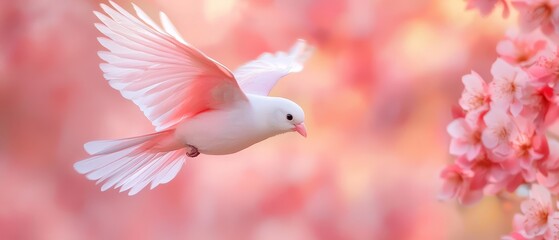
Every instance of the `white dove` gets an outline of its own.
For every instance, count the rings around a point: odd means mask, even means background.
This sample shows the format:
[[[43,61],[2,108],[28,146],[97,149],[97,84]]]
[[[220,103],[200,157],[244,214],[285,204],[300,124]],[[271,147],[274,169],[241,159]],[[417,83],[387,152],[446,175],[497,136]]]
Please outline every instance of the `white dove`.
[[[119,90],[123,97],[133,101],[142,111],[155,127],[156,133],[124,139],[92,141],[85,144],[84,148],[91,156],[74,164],[75,170],[89,179],[103,184],[101,190],[120,187],[120,192],[130,190],[128,195],[134,195],[151,183],[151,189],[174,178],[188,157],[195,157],[200,154],[219,155],[235,153],[265,139],[283,133],[295,131],[306,137],[303,109],[295,103],[285,98],[267,96],[271,89],[280,78],[292,72],[302,71],[304,61],[310,56],[311,48],[302,40],[298,40],[289,53],[279,52],[275,54],[264,53],[257,59],[242,66],[233,73],[224,66],[206,55],[182,39],[166,15],[160,12],[162,29],[137,6],[132,4],[139,19],[111,1],[112,8],[104,4],[100,5],[107,15],[97,12],[93,13],[103,22],[95,24],[96,28],[108,38],[100,37],[99,42],[110,51],[101,51],[97,54],[106,62],[99,65],[112,88]]]

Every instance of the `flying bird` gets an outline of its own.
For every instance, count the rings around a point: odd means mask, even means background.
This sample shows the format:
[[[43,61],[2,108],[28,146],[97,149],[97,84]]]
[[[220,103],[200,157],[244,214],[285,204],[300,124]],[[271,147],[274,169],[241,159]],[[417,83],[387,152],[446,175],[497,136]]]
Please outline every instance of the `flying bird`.
[[[155,133],[125,139],[92,141],[84,144],[84,149],[91,156],[74,164],[75,170],[89,179],[102,183],[101,191],[119,187],[121,192],[128,191],[128,195],[134,195],[149,185],[151,189],[170,181],[175,177],[188,157],[195,157],[200,154],[215,155],[232,154],[273,136],[288,132],[296,132],[306,137],[303,109],[292,101],[284,98],[267,96],[279,79],[290,73],[300,72],[313,49],[302,40],[298,40],[288,52],[266,53],[243,65],[233,72],[191,45],[182,38],[167,16],[160,11],[161,26],[157,25],[147,14],[134,4],[135,16],[110,0],[110,6],[101,4],[104,13],[94,12],[101,22],[94,25],[106,37],[99,37],[97,41],[108,50],[97,53],[104,62],[99,65],[109,85],[120,92],[123,97],[134,102],[155,127]]]

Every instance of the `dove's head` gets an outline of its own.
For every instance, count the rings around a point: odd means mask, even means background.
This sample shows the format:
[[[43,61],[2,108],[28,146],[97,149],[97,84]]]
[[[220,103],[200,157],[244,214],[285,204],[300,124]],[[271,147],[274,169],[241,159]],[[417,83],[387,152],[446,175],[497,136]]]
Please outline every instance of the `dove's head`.
[[[268,119],[268,126],[271,127],[274,132],[278,133],[282,133],[294,131],[300,134],[305,137],[307,136],[306,129],[304,123],[304,112],[302,108],[294,102],[284,98],[277,98],[267,97],[270,101],[267,107]]]

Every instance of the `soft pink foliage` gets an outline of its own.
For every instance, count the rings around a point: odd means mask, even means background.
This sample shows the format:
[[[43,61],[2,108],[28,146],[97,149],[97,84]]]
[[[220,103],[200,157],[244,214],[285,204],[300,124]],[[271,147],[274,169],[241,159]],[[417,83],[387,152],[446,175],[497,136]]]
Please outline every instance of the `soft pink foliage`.
[[[555,28],[545,34],[538,30],[503,37],[503,26],[516,22],[496,19],[507,5],[515,12],[510,0],[393,0],[389,1],[351,0],[231,0],[155,0],[133,1],[156,19],[158,10],[167,13],[184,37],[207,54],[234,68],[264,52],[288,48],[294,39],[305,38],[318,49],[302,73],[286,78],[272,91],[272,95],[289,97],[303,105],[308,117],[309,138],[303,141],[285,135],[229,157],[207,157],[188,161],[173,183],[131,198],[115,192],[103,192],[73,172],[70,165],[86,155],[81,148],[85,141],[98,138],[122,138],[154,130],[138,109],[108,86],[103,78],[96,52],[102,49],[95,39],[101,35],[93,25],[100,0],[0,0],[0,198],[0,239],[325,239],[432,240],[455,239],[494,239],[510,230],[502,221],[511,222],[510,205],[495,206],[496,200],[506,198],[522,184],[541,184],[555,196],[559,193],[559,146],[551,133],[557,116],[556,67],[545,68],[540,75],[530,68],[541,61],[557,61]],[[526,148],[544,156],[540,160],[530,153],[525,160],[536,172],[536,180],[528,183],[525,178],[531,174],[514,155],[521,152],[513,133],[507,143],[511,148],[509,157],[498,156],[482,144],[478,154],[469,133],[486,130],[484,117],[493,107],[489,86],[494,78],[489,71],[497,55],[504,61],[527,72],[532,90],[521,96],[522,109],[516,117],[506,113],[515,122],[521,119],[529,120],[520,133],[538,146],[548,145],[548,155],[542,147]],[[448,156],[449,139],[475,150],[458,155],[445,171],[447,195],[471,204],[484,195],[499,195],[472,207],[460,208],[432,201],[438,190],[435,177]],[[470,129],[450,139],[445,128],[457,119]],[[463,88],[469,88],[460,101],[483,99],[479,108],[469,108],[458,101]],[[511,239],[525,239],[520,233],[522,222],[514,222]],[[480,18],[477,12],[463,11],[466,5],[483,13],[494,12],[489,18]],[[119,4],[131,11],[130,0],[119,0]],[[453,119],[444,109],[454,104]],[[468,81],[462,85],[460,81],[463,74]],[[522,1],[527,7],[536,1]],[[555,226],[555,217],[548,221]]]
[[[519,24],[523,31],[530,32],[538,28],[545,34],[552,37],[556,37],[559,29],[559,1],[555,0],[512,0],[511,4],[519,11]]]
[[[541,33],[535,32],[532,34],[522,34],[512,30],[507,33],[507,37],[499,42],[496,47],[497,52],[502,59],[512,64],[516,64],[520,66],[530,66],[537,60],[550,44]]]
[[[498,3],[502,4],[503,5],[503,9],[502,16],[507,18],[509,14],[509,10],[508,5],[505,0],[466,0],[467,2],[467,8],[470,9],[478,9],[481,13],[483,16],[490,14],[494,9]]]

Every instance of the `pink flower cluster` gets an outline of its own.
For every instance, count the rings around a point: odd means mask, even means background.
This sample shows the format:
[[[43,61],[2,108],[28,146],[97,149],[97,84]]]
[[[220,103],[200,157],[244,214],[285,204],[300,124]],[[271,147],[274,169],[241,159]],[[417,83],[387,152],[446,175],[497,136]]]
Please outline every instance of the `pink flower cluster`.
[[[478,9],[481,13],[483,16],[490,14],[496,6],[499,3],[503,5],[503,14],[502,12],[503,17],[508,17],[509,13],[509,10],[508,5],[505,0],[466,0],[467,2],[467,9]]]
[[[545,187],[538,185],[533,185],[528,199],[521,203],[521,210],[522,214],[517,214],[514,216],[513,225],[514,231],[509,235],[502,238],[502,240],[525,240],[532,239],[536,240],[555,239],[559,239],[559,212],[556,211],[552,203],[551,194]]]
[[[510,3],[519,13],[519,24],[522,32],[508,32],[506,38],[497,45],[498,58],[491,67],[491,79],[484,79],[474,71],[462,77],[464,89],[458,105],[453,111],[454,119],[446,128],[451,138],[449,153],[457,158],[440,173],[444,181],[441,198],[446,199],[456,198],[462,204],[470,204],[479,200],[485,195],[493,195],[504,191],[513,192],[521,185],[531,185],[530,197],[520,205],[522,213],[514,216],[514,232],[502,239],[513,240],[544,239],[559,239],[559,216],[551,202],[551,194],[559,195],[559,137],[551,130],[559,115],[559,53],[557,45],[559,41],[559,0],[517,0]],[[506,7],[506,2],[493,0],[469,0],[467,6],[479,8],[482,12],[491,11],[497,2],[502,2]]]
[[[516,37],[510,36],[499,44],[498,51],[501,57],[494,62],[491,68],[492,79],[488,84],[476,71],[466,75],[461,78],[465,88],[459,101],[460,108],[455,111],[455,119],[448,125],[447,130],[451,137],[450,153],[458,158],[441,172],[441,176],[445,181],[442,195],[444,199],[457,198],[461,204],[470,204],[480,199],[484,194],[491,195],[505,190],[512,192],[521,184],[538,182],[559,192],[559,161],[549,154],[549,141],[546,130],[557,116],[557,93],[554,89],[559,88],[559,58],[547,40],[533,36]]]

